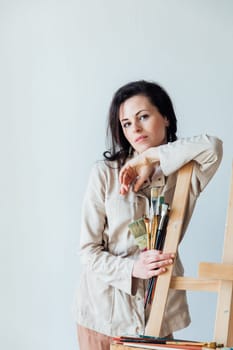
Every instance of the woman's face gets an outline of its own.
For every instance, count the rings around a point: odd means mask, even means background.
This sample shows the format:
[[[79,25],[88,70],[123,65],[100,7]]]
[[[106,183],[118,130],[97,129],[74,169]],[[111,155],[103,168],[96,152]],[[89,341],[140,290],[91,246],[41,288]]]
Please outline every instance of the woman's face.
[[[169,121],[159,113],[158,109],[154,106],[146,96],[142,95],[136,95],[123,102],[120,106],[119,113],[119,117],[122,128],[125,136],[128,141],[135,150],[140,153],[151,147],[158,146],[167,142],[166,137],[166,129],[169,125]]]

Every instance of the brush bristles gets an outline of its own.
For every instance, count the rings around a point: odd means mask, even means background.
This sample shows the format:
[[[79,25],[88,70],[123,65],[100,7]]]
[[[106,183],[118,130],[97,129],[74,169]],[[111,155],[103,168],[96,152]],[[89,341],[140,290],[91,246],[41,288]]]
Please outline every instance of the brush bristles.
[[[156,187],[152,187],[151,190],[151,198],[152,200],[158,197],[158,188]]]
[[[144,220],[144,218],[141,218],[129,224],[128,226],[131,232],[134,236],[136,238],[147,233],[146,226]]]
[[[161,214],[162,216],[167,214],[168,210],[168,204],[164,203],[162,203],[161,206]]]

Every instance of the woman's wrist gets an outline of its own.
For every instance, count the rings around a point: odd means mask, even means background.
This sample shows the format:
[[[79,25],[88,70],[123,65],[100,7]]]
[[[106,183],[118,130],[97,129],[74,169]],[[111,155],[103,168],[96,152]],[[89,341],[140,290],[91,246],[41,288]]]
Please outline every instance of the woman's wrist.
[[[144,151],[143,154],[144,164],[147,165],[153,165],[159,162],[159,156],[158,147],[151,147]]]

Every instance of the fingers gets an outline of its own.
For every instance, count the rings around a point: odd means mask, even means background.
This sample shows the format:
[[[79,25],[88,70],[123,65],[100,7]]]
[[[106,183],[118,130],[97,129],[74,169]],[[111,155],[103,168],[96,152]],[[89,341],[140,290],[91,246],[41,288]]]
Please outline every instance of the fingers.
[[[126,166],[128,167],[124,167],[120,170],[119,179],[120,183],[123,184],[127,185],[131,183],[137,176],[136,170],[130,166]]]
[[[144,179],[143,178],[139,176],[136,180],[133,188],[135,192],[137,192],[143,184],[144,183]]]
[[[129,186],[123,185],[121,185],[120,190],[120,194],[123,195],[127,194],[129,190]]]
[[[129,166],[122,168],[119,175],[119,181],[121,185],[120,190],[120,194],[124,194],[128,193],[130,186],[135,180],[137,177],[138,176],[135,169]]]
[[[154,168],[152,164],[148,164],[144,162],[139,162],[135,163],[135,160],[131,160],[122,167],[119,174],[119,180],[121,187],[120,194],[125,194],[129,191],[130,185],[134,184],[133,190],[136,192],[140,189],[143,184],[150,176],[154,170]]]
[[[147,250],[149,251],[141,252],[139,258],[135,263],[134,269],[133,272],[134,277],[138,277],[141,278],[146,279],[150,278],[154,276],[157,276],[167,271],[167,267],[172,264],[173,264],[175,255],[172,253],[162,253],[161,251],[153,250]]]
[[[147,275],[147,279],[151,279],[150,278],[158,276],[166,272],[167,270],[167,268],[165,267],[161,268],[158,269],[149,271]]]
[[[155,262],[172,259],[173,260],[175,256],[175,254],[173,253],[163,253],[163,252],[159,250],[151,249],[152,250],[147,250],[141,253],[142,258],[146,260],[148,263],[151,262]]]
[[[149,270],[157,270],[163,268],[172,264],[173,264],[173,260],[174,259],[171,258],[167,259],[156,261],[151,262],[147,264]]]
[[[157,261],[159,262],[154,262],[148,265],[151,270],[159,269],[159,268],[167,266],[172,264],[173,262],[173,260],[171,259],[165,259],[167,260]]]

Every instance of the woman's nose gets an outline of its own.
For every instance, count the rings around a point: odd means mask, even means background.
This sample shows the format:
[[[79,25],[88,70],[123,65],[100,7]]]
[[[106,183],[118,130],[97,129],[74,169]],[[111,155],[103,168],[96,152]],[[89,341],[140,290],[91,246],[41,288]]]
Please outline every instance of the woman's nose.
[[[139,122],[137,121],[136,120],[133,124],[133,132],[138,132],[142,130],[142,128]]]

